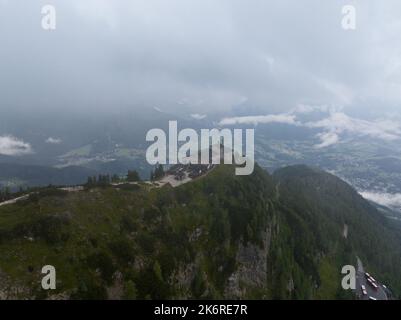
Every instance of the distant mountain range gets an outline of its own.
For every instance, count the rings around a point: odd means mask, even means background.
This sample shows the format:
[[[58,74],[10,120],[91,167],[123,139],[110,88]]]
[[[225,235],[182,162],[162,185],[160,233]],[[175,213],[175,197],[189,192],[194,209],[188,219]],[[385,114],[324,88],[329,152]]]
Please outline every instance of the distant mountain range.
[[[72,166],[59,169],[45,166],[30,165],[7,163],[0,163],[0,185],[7,186],[16,189],[20,186],[29,187],[45,186],[50,185],[73,185],[82,184],[86,182],[88,176],[92,176],[98,173],[94,170],[76,166]]]

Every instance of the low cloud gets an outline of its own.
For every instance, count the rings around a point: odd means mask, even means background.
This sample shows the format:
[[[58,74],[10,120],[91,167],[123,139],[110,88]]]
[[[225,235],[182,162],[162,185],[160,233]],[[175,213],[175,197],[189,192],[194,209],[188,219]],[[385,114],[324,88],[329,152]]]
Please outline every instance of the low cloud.
[[[49,137],[45,142],[51,144],[58,144],[62,143],[62,140],[58,138]]]
[[[338,135],[334,132],[324,132],[326,133],[321,133],[316,136],[321,140],[321,143],[314,146],[317,148],[323,148],[336,144],[340,139]]]
[[[350,117],[342,112],[332,112],[327,118],[314,122],[309,122],[303,125],[310,128],[320,128],[326,131],[317,135],[321,142],[317,147],[326,147],[338,143],[340,140],[340,136],[348,133],[358,136],[364,136],[386,140],[395,140],[401,138],[401,130],[400,123],[389,120],[382,120],[368,121]]]
[[[365,192],[360,192],[361,195],[366,199],[374,202],[381,205],[394,209],[400,209],[401,207],[401,193],[392,194],[388,193],[371,192],[367,191]]]
[[[248,124],[252,124],[256,126],[258,124],[280,123],[291,124],[295,125],[296,121],[295,120],[296,116],[292,114],[269,114],[271,115],[251,116],[246,116],[226,118],[222,119],[219,124],[222,125]]]
[[[341,108],[329,106],[319,106],[299,105],[287,113],[262,115],[256,116],[246,116],[225,118],[220,121],[219,125],[249,124],[253,125],[275,123],[281,123],[314,129],[322,130],[316,136],[321,142],[315,145],[316,148],[325,148],[340,142],[344,135],[349,134],[361,137],[369,137],[388,141],[401,139],[401,126],[400,122],[386,119],[381,119],[370,121],[351,117],[344,113]],[[298,116],[312,113],[317,112],[324,114],[322,118],[316,121],[306,121],[302,122]]]
[[[192,118],[197,120],[201,120],[207,117],[206,115],[202,114],[191,114],[191,116]]]
[[[33,153],[33,152],[32,148],[30,144],[18,139],[15,137],[8,135],[6,136],[0,136],[0,154],[3,155],[14,156],[18,156]]]

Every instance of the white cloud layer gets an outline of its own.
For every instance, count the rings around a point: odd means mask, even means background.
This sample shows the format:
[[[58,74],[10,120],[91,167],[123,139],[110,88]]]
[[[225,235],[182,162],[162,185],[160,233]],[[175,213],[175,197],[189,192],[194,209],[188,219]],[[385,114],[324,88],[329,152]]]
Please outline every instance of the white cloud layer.
[[[339,138],[338,134],[337,134],[333,132],[325,132],[317,135],[317,136],[321,141],[321,143],[316,145],[315,147],[318,148],[324,148],[334,144],[338,143],[340,138]]]
[[[62,143],[62,140],[60,138],[56,138],[50,137],[48,138],[47,138],[45,142],[51,144],[58,144]]]
[[[339,108],[324,106],[317,106],[299,105],[288,113],[274,114],[255,116],[246,116],[225,118],[220,121],[220,125],[251,124],[256,126],[258,124],[281,123],[292,125],[300,126],[313,129],[319,129],[322,131],[315,136],[321,141],[315,145],[318,148],[324,148],[339,143],[342,137],[348,134],[349,135],[360,137],[368,137],[390,141],[391,140],[396,140],[401,138],[401,123],[397,121],[386,119],[381,119],[370,121],[351,117],[346,114]],[[323,113],[320,120],[302,122],[298,117],[302,115],[314,112],[315,111]]]
[[[383,193],[364,191],[366,192],[360,192],[360,193],[364,198],[374,202],[381,205],[394,209],[400,209],[401,207],[401,193],[392,194],[388,193]]]
[[[0,136],[0,154],[3,155],[14,156],[18,156],[26,154],[29,154],[33,152],[32,148],[30,144],[9,135],[5,136]]]
[[[338,143],[340,140],[341,135],[348,134],[352,134],[358,136],[365,136],[385,140],[393,140],[400,139],[401,133],[400,123],[389,120],[378,120],[370,121],[353,118],[342,112],[331,112],[327,118],[314,122],[309,122],[303,125],[310,128],[319,128],[325,131],[317,135],[321,142],[317,147],[326,147]]]
[[[208,116],[207,115],[203,114],[191,114],[191,116],[193,119],[200,120],[204,119]]]
[[[271,115],[249,116],[234,117],[226,118],[222,119],[219,124],[222,125],[248,124],[252,124],[256,126],[258,124],[280,123],[291,124],[295,125],[296,123],[295,119],[295,115],[289,114],[269,114]]]

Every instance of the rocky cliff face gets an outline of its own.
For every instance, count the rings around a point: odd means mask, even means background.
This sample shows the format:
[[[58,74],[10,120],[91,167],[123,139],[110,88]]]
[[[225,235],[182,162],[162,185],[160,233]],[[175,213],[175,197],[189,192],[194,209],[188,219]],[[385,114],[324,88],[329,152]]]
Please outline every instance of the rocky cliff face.
[[[226,299],[240,299],[249,296],[249,292],[253,290],[262,291],[266,289],[267,283],[267,267],[269,256],[269,251],[272,234],[272,226],[268,226],[267,230],[262,233],[263,242],[262,246],[249,243],[244,245],[243,241],[240,243],[237,254],[236,259],[237,270],[230,275],[227,282],[227,286],[224,294]]]
[[[14,300],[19,298],[23,296],[29,296],[30,292],[30,289],[24,285],[24,284],[19,281],[12,281],[9,276],[0,270],[0,300]]]

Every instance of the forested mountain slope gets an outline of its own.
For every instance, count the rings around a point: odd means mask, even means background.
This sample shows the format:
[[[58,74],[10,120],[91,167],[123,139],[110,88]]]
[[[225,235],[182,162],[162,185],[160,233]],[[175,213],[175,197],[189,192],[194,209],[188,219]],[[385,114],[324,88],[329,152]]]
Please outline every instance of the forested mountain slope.
[[[71,193],[46,189],[17,204],[0,207],[0,298],[70,298],[74,299],[139,298],[243,298],[290,299],[353,298],[353,293],[341,290],[341,267],[345,264],[355,264],[357,254],[379,279],[386,282],[396,293],[400,294],[401,250],[399,237],[376,210],[350,187],[332,175],[302,166],[285,168],[271,175],[256,165],[254,173],[249,176],[234,176],[234,167],[221,165],[205,176],[176,188],[168,187],[156,188],[146,184],[132,185],[128,188],[109,187],[88,189],[84,191]],[[41,290],[41,267],[52,264],[57,269],[57,289],[52,291]],[[343,233],[345,223],[349,231],[346,239]]]

